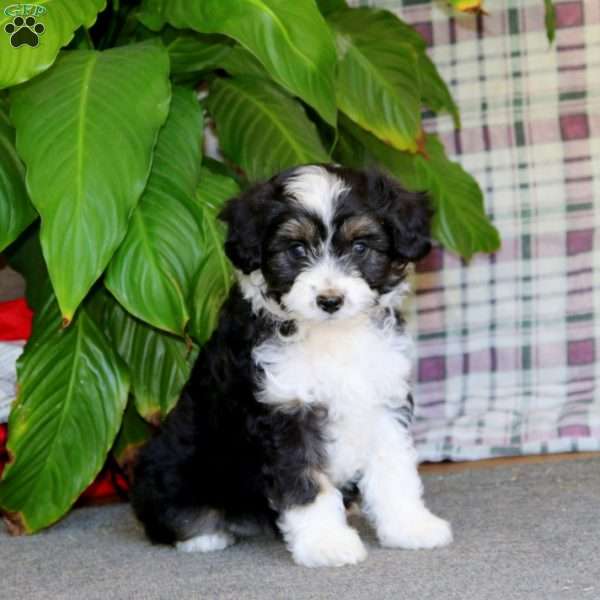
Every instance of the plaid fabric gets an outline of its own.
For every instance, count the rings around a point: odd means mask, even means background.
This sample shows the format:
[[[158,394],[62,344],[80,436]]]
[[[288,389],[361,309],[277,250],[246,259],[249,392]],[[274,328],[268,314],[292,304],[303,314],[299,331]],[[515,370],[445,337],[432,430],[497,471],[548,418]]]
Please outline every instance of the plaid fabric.
[[[442,3],[423,0],[353,2],[392,9],[417,28],[430,45],[431,55],[452,90],[462,112],[463,130],[454,133],[449,117],[425,118],[426,129],[439,132],[450,154],[477,178],[486,196],[486,206],[503,238],[503,249],[494,256],[478,256],[467,266],[454,256],[437,249],[418,267],[415,323],[418,355],[414,435],[421,460],[476,459],[494,456],[600,449],[600,399],[596,391],[600,365],[596,358],[600,329],[600,279],[593,275],[600,263],[599,210],[594,211],[594,198],[600,191],[600,1],[572,0],[557,3],[557,33],[555,47],[549,49],[544,27],[543,0],[508,0],[488,3],[489,17],[449,16]]]

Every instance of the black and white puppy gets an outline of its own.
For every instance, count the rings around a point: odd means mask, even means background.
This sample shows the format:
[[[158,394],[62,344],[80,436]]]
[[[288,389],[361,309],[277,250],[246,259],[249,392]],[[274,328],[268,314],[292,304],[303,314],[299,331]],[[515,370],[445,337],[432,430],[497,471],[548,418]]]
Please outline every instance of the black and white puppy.
[[[450,525],[430,512],[424,505],[415,452],[407,428],[413,410],[410,390],[411,344],[398,309],[407,291],[407,265],[428,253],[430,210],[423,195],[409,192],[383,174],[328,166],[302,166],[285,172],[228,202],[220,217],[229,225],[225,250],[239,277],[222,309],[218,327],[198,358],[189,382],[158,436],[140,453],[131,501],[151,540],[174,545],[183,552],[221,550],[264,523],[279,528],[296,563],[308,566],[335,566],[360,562],[367,554],[356,530],[347,523],[344,502],[357,492],[383,546],[427,549],[452,542]]]

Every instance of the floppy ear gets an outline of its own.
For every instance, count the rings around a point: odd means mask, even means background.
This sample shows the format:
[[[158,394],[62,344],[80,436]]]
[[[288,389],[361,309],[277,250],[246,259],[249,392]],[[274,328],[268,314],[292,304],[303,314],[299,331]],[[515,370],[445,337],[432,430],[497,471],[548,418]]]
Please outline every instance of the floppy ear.
[[[427,193],[408,191],[395,181],[386,175],[379,175],[376,185],[377,189],[376,194],[381,194],[383,201],[384,213],[382,217],[392,231],[393,242],[398,259],[409,262],[415,262],[427,255],[431,248],[430,235],[430,228],[433,211]]]
[[[240,196],[229,200],[218,217],[228,225],[228,230],[225,245],[225,253],[236,268],[247,274],[261,267],[263,238],[276,202],[276,188],[272,181],[255,185]]]

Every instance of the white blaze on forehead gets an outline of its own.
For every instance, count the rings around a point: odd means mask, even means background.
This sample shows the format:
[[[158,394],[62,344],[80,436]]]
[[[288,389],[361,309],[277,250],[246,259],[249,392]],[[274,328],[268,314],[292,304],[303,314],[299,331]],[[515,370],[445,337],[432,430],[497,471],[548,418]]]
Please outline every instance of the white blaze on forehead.
[[[339,177],[322,167],[313,165],[298,168],[285,184],[286,191],[299,203],[307,209],[321,217],[324,223],[330,224],[338,197],[347,190],[347,186]]]

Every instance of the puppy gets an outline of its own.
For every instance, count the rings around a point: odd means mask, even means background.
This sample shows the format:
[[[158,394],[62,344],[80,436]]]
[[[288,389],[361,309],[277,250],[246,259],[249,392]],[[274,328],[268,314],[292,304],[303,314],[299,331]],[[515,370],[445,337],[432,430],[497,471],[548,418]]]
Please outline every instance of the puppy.
[[[408,430],[412,412],[410,389],[411,343],[398,308],[409,287],[406,280],[408,265],[428,253],[430,211],[424,195],[409,192],[383,174],[330,166],[311,165],[291,169],[229,201],[220,217],[229,225],[225,251],[237,271],[237,282],[223,306],[218,327],[201,352],[178,405],[167,418],[159,435],[142,450],[135,472],[131,503],[152,542],[174,544],[179,550],[204,552],[225,549],[239,536],[270,526],[280,531],[296,563],[307,566],[338,566],[363,561],[367,553],[356,530],[347,523],[344,505],[359,496],[363,511],[372,523],[382,546],[406,548],[431,548],[452,542],[450,525],[430,512],[423,503],[415,451]]]

